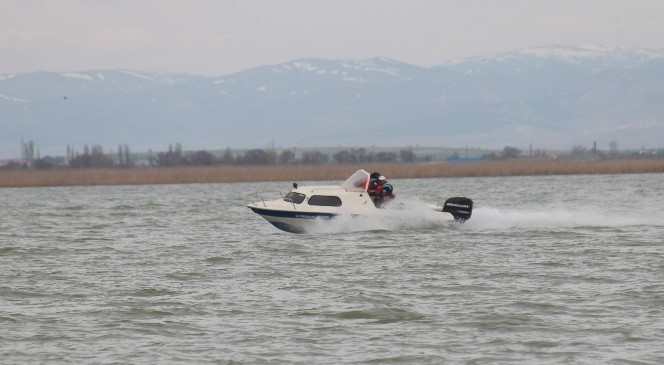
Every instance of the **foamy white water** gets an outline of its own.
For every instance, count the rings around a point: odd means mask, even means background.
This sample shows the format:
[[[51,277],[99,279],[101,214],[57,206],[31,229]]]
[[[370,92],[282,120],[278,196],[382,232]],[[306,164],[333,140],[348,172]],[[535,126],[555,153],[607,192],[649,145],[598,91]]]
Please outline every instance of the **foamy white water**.
[[[628,209],[621,207],[577,207],[541,206],[536,208],[529,205],[522,208],[502,208],[478,205],[473,211],[472,219],[462,225],[453,221],[451,215],[440,211],[442,206],[424,202],[417,198],[409,197],[401,197],[399,201],[383,210],[377,212],[371,216],[361,217],[341,216],[333,221],[323,220],[318,222],[314,233],[338,233],[377,230],[386,230],[391,231],[424,228],[451,228],[473,230],[489,229],[500,230],[511,230],[515,228],[540,228],[544,229],[586,227],[603,228],[648,225],[657,226],[664,225],[664,209],[660,210],[645,206]]]
[[[517,227],[544,228],[571,227],[617,227],[647,225],[664,225],[664,211],[649,211],[641,209],[623,211],[619,209],[613,212],[599,209],[580,208],[575,210],[555,207],[547,208],[543,207],[538,209],[531,208],[515,209],[505,209],[490,207],[480,207],[474,211],[474,216],[467,226],[475,228],[500,228],[509,229]]]

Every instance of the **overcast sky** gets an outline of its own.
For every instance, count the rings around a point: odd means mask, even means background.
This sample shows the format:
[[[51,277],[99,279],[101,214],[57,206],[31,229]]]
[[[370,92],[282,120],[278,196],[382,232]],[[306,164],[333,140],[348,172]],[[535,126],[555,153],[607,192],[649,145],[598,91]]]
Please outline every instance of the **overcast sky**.
[[[475,1],[471,0],[405,1],[371,0],[298,1],[208,0],[175,1],[105,0],[0,0],[0,74],[40,70],[55,71],[124,68],[146,71],[224,74],[258,65],[282,62],[302,57],[355,58],[385,56],[420,65],[430,65],[468,56],[487,55],[527,47],[558,44],[568,45],[599,44],[614,47],[664,48],[664,0],[658,0],[525,0]]]

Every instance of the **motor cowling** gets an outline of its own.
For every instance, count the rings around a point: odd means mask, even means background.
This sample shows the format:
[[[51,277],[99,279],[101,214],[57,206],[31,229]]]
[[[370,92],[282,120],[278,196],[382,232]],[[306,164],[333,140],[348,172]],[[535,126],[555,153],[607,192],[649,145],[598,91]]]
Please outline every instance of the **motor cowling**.
[[[471,199],[464,197],[453,197],[446,200],[442,208],[442,212],[448,212],[453,216],[455,221],[462,223],[469,219],[472,216],[473,202]]]

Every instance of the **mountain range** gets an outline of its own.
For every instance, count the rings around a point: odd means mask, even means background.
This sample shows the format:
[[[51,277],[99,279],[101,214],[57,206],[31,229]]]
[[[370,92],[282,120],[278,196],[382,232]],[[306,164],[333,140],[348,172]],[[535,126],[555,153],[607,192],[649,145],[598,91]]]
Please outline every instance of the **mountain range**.
[[[360,60],[300,59],[280,64],[263,66],[223,76],[153,73],[124,70],[96,70],[80,72],[38,72],[0,76],[0,157],[17,156],[20,139],[34,140],[44,153],[63,154],[67,145],[99,144],[110,147],[127,143],[134,150],[165,149],[168,144],[179,142],[189,149],[203,148],[287,146],[394,146],[421,145],[457,147],[467,145],[490,148],[512,145],[523,147],[531,144],[538,148],[570,148],[574,145],[590,145],[596,140],[601,147],[615,140],[623,147],[664,146],[664,50],[553,46],[525,49],[491,56],[462,59],[430,67],[423,67],[381,57]]]

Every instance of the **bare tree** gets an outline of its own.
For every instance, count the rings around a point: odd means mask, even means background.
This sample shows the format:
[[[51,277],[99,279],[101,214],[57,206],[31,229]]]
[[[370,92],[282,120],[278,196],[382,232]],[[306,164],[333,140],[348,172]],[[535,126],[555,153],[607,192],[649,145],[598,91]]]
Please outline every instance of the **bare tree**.
[[[279,155],[279,156],[278,160],[280,164],[289,164],[294,162],[295,160],[295,153],[291,150],[287,149],[282,151]]]
[[[235,157],[231,149],[227,147],[221,159],[221,162],[224,164],[233,164],[235,161]]]
[[[310,164],[314,165],[327,163],[329,161],[329,157],[328,155],[316,150],[317,151],[309,151],[303,152],[301,160],[302,163],[306,164]]]
[[[276,161],[276,154],[272,151],[266,151],[262,149],[252,149],[245,152],[244,155],[236,159],[236,162],[246,164],[260,164],[264,165],[269,164],[274,164]]]
[[[188,164],[193,165],[203,165],[207,166],[211,165],[215,163],[215,159],[213,155],[209,152],[204,150],[194,151],[187,159]]]
[[[521,155],[522,151],[519,149],[515,147],[510,146],[506,146],[503,150],[502,155],[503,158],[508,159],[513,159],[517,158]]]
[[[415,161],[416,160],[416,156],[412,149],[406,149],[404,150],[400,150],[399,154],[401,162],[406,163],[411,163]]]

